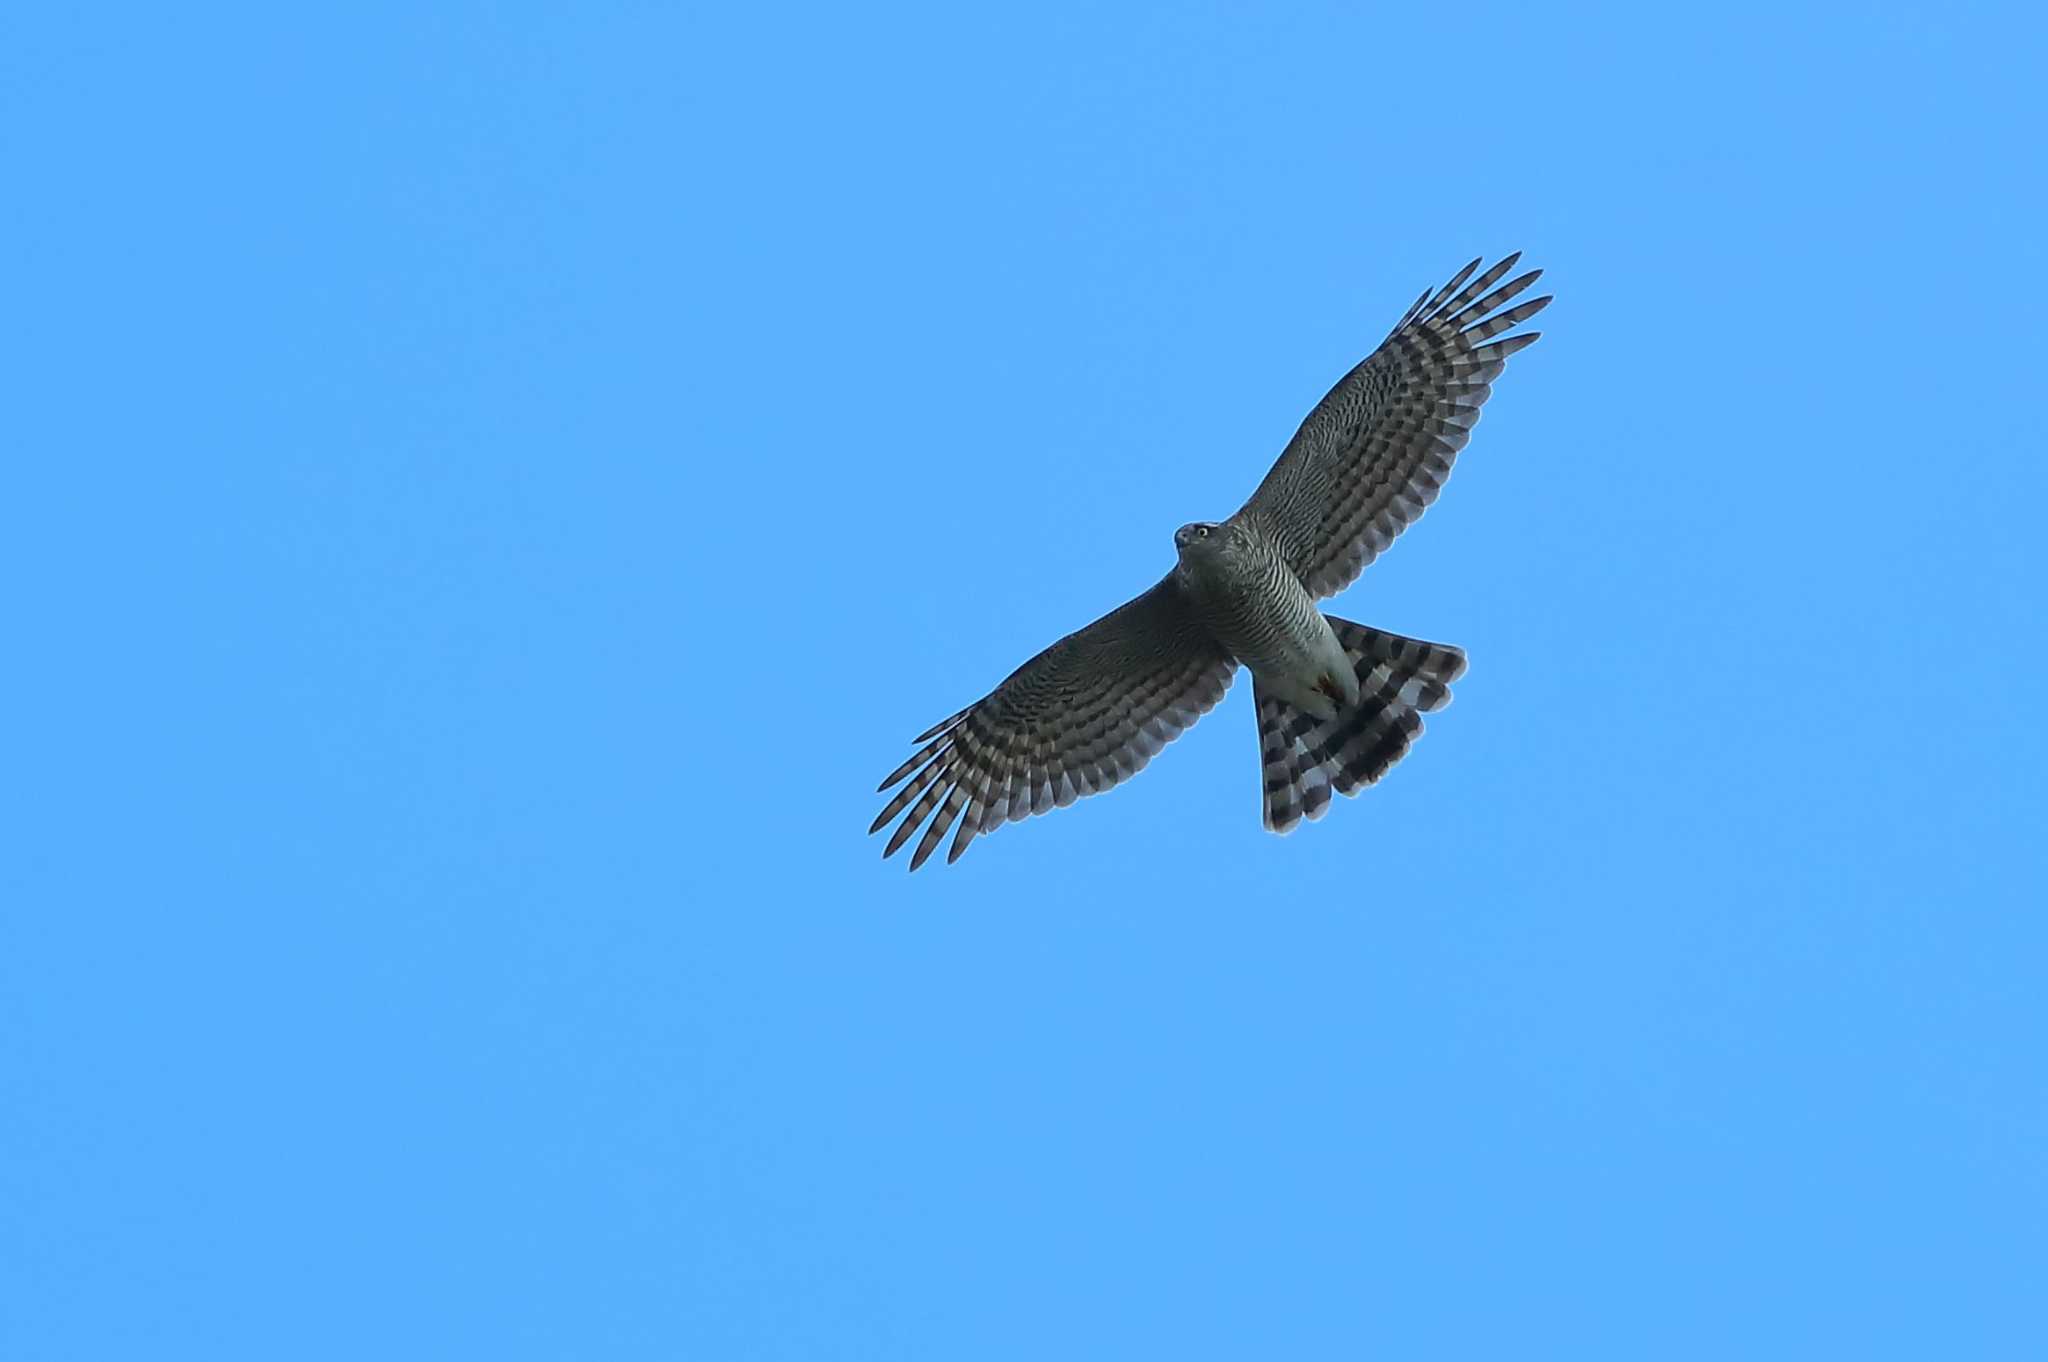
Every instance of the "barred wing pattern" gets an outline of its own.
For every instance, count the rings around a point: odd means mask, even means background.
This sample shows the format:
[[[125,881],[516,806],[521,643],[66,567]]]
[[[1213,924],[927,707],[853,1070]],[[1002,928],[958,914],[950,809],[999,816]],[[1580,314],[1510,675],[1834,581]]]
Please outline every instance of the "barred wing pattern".
[[[871,834],[908,809],[883,850],[891,856],[930,818],[910,860],[912,871],[922,865],[957,818],[959,827],[946,859],[955,861],[978,834],[1110,788],[1132,775],[1223,697],[1239,664],[1194,620],[1171,576],[1147,592],[1047,649],[1018,669],[987,697],[915,738],[923,747],[879,785],[880,792],[909,777],[870,827]]]
[[[1240,515],[1257,519],[1281,544],[1288,561],[1312,596],[1329,596],[1344,588],[1435,499],[1508,357],[1539,338],[1535,332],[1493,339],[1540,312],[1552,299],[1545,295],[1496,312],[1541,277],[1533,270],[1495,287],[1521,257],[1516,252],[1475,278],[1476,259],[1433,294],[1427,289],[1375,352],[1350,372],[1312,411]]]

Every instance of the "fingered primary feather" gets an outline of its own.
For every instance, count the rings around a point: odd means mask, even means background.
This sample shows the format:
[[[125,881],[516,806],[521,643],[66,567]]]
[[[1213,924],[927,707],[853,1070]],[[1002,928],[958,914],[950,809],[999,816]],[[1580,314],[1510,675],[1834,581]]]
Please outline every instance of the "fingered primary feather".
[[[1324,597],[1342,589],[1436,498],[1509,356],[1538,338],[1534,332],[1486,343],[1541,311],[1552,300],[1546,295],[1498,312],[1542,276],[1534,269],[1500,284],[1521,257],[1515,252],[1480,273],[1476,259],[1417,304],[1375,352],[1343,378],[1310,413],[1266,478],[1238,515],[1261,525],[1281,544],[1289,564],[1312,594]]]
[[[1126,779],[1221,698],[1238,664],[1192,616],[1171,577],[1126,605],[1050,647],[1020,668],[988,697],[921,734],[919,751],[881,784],[881,791],[908,777],[871,826],[871,834],[902,815],[882,854],[893,855],[923,828],[910,857],[913,870],[925,863],[949,830],[956,830],[947,860],[956,860],[976,837],[997,827],[1104,790]]]

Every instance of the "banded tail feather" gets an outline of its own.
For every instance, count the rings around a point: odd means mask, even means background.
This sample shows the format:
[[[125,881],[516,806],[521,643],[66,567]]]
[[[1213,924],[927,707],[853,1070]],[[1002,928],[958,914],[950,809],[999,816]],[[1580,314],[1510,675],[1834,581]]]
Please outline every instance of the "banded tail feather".
[[[1283,835],[1304,819],[1315,820],[1328,810],[1333,792],[1349,796],[1381,778],[1406,752],[1423,730],[1422,714],[1443,708],[1450,700],[1450,686],[1463,672],[1467,663],[1463,650],[1382,631],[1331,616],[1329,621],[1354,668],[1360,684],[1359,704],[1321,721],[1254,684],[1262,763],[1264,825]]]

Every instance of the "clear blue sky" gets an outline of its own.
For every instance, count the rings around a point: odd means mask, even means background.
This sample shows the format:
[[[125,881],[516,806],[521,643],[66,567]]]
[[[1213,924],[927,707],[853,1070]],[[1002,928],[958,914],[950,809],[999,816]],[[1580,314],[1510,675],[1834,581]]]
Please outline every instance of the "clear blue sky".
[[[2048,868],[2044,824],[2043,21],[2033,6],[1905,10],[1123,7],[348,6],[15,11],[2,40],[8,771],[0,890],[0,1353],[11,1359],[2037,1358],[2048,1354]],[[907,738],[1165,570],[1174,526],[1238,506],[1310,404],[1431,284],[1472,256],[1520,248],[1549,270],[1545,341],[1515,361],[1441,501],[1333,609],[1470,650],[1456,701],[1388,781],[1285,840],[1263,833],[1248,684],[1126,787],[909,876],[864,831]]]

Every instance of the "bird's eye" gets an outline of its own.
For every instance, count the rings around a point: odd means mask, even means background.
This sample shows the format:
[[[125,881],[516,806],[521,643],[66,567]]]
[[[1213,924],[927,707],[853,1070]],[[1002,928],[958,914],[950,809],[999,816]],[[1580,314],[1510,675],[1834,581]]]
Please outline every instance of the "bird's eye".
[[[1205,539],[1209,537],[1210,531],[1207,526],[1197,526],[1195,533],[1197,538]]]

